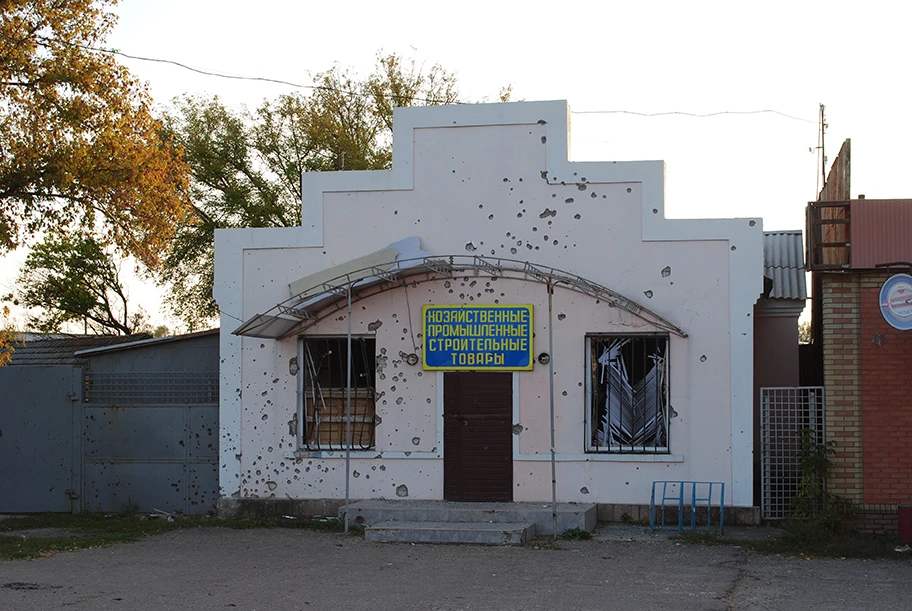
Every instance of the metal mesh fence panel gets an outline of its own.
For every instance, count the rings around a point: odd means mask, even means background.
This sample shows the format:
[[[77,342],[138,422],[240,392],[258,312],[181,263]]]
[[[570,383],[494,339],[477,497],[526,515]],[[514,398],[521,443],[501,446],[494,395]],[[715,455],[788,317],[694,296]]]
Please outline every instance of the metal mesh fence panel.
[[[219,372],[135,372],[115,373],[86,371],[85,376],[85,402],[92,404],[137,405],[170,404],[217,404],[219,399]]]
[[[797,495],[801,474],[799,466],[800,458],[800,430],[811,429],[818,444],[825,443],[824,416],[824,387],[770,387],[761,389],[761,459],[762,496],[761,505],[763,519],[785,519],[793,513],[793,500]]]

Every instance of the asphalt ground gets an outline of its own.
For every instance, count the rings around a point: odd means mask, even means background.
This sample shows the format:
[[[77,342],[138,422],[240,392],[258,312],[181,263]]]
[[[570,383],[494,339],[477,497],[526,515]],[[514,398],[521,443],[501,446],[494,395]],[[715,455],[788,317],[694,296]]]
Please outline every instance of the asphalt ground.
[[[0,561],[0,611],[52,609],[143,611],[176,609],[323,610],[561,610],[707,610],[912,609],[912,561],[811,560],[756,555],[736,546],[714,547],[680,544],[635,525],[611,525],[589,541],[550,541],[523,548],[369,543],[356,536],[291,529],[237,530],[214,528],[174,531],[135,543],[61,554],[33,561]],[[764,529],[726,529],[726,536],[768,537]]]

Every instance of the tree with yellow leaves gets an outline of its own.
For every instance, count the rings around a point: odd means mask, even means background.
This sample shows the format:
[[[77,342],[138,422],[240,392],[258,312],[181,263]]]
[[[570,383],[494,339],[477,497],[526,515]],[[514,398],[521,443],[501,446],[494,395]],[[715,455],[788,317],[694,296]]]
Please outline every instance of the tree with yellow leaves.
[[[10,310],[7,306],[3,306],[0,310],[0,366],[5,366],[11,361],[13,352],[15,351],[15,347],[21,343],[17,338],[14,330],[9,322]]]
[[[111,54],[99,50],[116,19],[105,10],[118,0],[6,0],[0,3],[0,255],[42,232],[72,230],[80,227],[92,232],[102,228],[121,250],[134,255],[151,269],[157,266],[158,258],[187,209],[188,170],[179,147],[167,139],[151,111],[151,100],[145,89]]]

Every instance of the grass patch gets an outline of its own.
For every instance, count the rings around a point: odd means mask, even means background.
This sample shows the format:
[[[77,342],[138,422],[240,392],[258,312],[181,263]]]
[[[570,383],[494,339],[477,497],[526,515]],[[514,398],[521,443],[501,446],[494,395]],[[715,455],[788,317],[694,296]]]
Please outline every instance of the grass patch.
[[[148,534],[156,532],[165,532],[180,527],[201,525],[213,518],[199,517],[179,517],[170,522],[164,518],[151,518],[147,516],[137,516],[90,514],[45,513],[9,518],[0,520],[0,535],[13,531],[49,528],[77,531],[81,533],[133,534]]]
[[[566,540],[588,540],[592,539],[593,535],[589,532],[580,528],[576,527],[567,530],[559,536],[560,538]]]
[[[363,537],[365,532],[365,528],[362,524],[354,523],[350,523],[349,528],[348,535],[354,536]],[[344,532],[344,522],[340,520],[340,532]]]
[[[847,531],[833,531],[814,519],[794,519],[785,522],[778,537],[764,540],[740,539],[704,532],[687,532],[671,536],[670,539],[684,543],[707,545],[737,546],[757,553],[808,558],[902,559],[909,559],[912,552],[896,552],[895,548],[901,544],[898,537],[866,535]]]
[[[291,528],[330,532],[343,532],[344,523],[339,518],[295,518],[280,516],[218,518],[201,516],[176,517],[170,521],[164,517],[151,517],[143,515],[56,514],[50,513],[0,519],[0,559],[17,560],[50,556],[55,553],[81,550],[137,541],[149,536],[176,530],[209,527],[221,527],[237,529],[260,528]],[[37,529],[49,529],[45,537],[43,533],[11,534],[19,531],[33,531]]]
[[[103,535],[72,537],[25,537],[0,535],[0,559],[9,560],[24,560],[50,556],[56,553],[95,548],[136,541],[144,536],[137,534],[120,535]]]
[[[137,541],[147,536],[184,528],[190,528],[205,525],[207,517],[178,518],[170,522],[164,518],[149,518],[145,516],[106,515],[92,514],[36,514],[0,520],[0,559],[25,559],[50,556],[55,553],[100,547]],[[32,531],[36,529],[49,529],[47,533],[10,534],[18,531]]]

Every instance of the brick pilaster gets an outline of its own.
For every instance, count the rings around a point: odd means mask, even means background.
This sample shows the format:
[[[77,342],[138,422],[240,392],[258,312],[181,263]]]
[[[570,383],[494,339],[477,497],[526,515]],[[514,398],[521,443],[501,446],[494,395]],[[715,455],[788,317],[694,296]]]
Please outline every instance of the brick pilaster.
[[[833,460],[834,466],[828,485],[829,491],[860,504],[864,498],[863,446],[861,380],[860,315],[860,282],[857,276],[850,274],[824,274],[822,285],[823,368],[826,406],[826,438],[836,443],[836,454]]]

